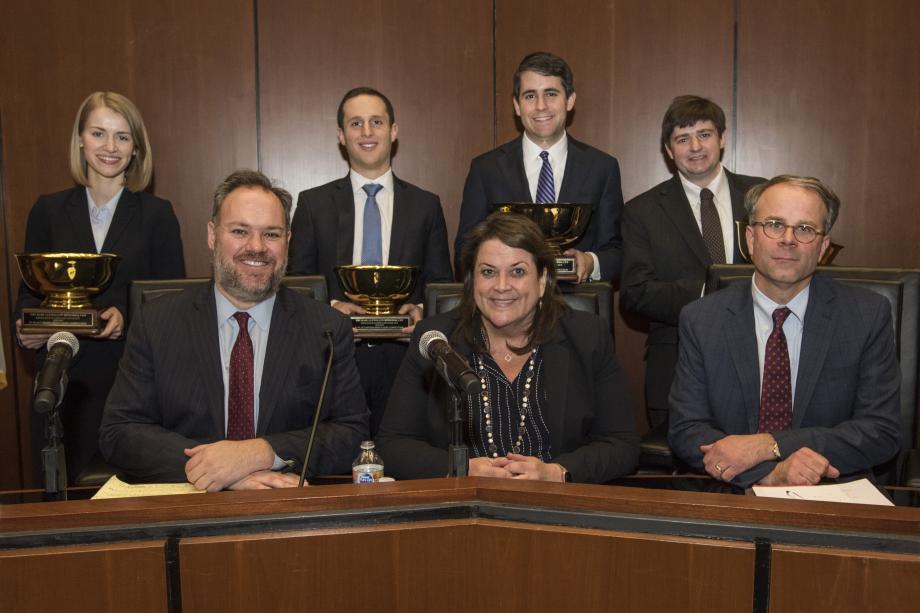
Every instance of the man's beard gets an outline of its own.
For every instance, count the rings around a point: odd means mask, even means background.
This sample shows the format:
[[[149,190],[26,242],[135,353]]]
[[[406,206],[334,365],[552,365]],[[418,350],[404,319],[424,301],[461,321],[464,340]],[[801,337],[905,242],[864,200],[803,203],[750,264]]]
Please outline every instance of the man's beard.
[[[234,259],[244,259],[268,262],[273,268],[273,272],[262,285],[254,287],[247,286],[238,270],[233,267],[232,262],[228,262],[218,256],[219,250],[216,244],[212,256],[214,264],[214,274],[215,282],[228,294],[240,302],[249,303],[258,303],[267,299],[276,293],[283,279],[286,263],[276,269],[274,268],[275,260],[265,252],[244,252],[234,257]]]

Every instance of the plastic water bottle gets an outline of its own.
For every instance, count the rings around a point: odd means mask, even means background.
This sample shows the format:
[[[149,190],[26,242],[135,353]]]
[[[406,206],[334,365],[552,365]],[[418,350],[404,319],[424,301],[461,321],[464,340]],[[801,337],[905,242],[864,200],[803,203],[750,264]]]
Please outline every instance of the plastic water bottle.
[[[382,459],[375,449],[375,445],[373,441],[363,441],[361,444],[361,452],[357,458],[353,461],[353,483],[377,483],[384,474],[384,467]]]

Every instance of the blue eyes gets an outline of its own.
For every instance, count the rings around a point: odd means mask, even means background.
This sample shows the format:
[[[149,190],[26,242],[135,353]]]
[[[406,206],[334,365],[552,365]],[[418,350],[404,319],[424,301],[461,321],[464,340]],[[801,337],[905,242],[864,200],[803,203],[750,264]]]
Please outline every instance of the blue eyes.
[[[281,232],[273,231],[267,231],[262,234],[263,241],[272,242],[282,239],[283,235]],[[236,238],[243,239],[248,238],[250,234],[249,230],[241,228],[234,228],[229,230],[229,233]]]

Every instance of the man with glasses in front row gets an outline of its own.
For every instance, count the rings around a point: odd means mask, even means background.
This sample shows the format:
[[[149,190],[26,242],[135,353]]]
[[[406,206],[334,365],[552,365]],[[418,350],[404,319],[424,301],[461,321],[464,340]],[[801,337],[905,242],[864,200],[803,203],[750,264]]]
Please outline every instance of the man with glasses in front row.
[[[839,198],[818,179],[781,175],[751,189],[744,199],[749,221],[746,238],[755,270],[752,281],[736,283],[686,306],[680,314],[678,364],[670,395],[669,443],[676,454],[694,468],[733,485],[813,485],[824,479],[861,475],[893,458],[898,451],[900,375],[896,355],[890,304],[885,298],[871,291],[814,274],[818,261],[830,243],[829,234],[839,211]]]

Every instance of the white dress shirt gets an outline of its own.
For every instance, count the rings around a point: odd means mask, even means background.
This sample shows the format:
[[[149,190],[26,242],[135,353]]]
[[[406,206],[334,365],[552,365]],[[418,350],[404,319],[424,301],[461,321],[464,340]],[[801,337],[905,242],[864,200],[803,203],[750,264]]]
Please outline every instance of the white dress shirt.
[[[86,188],[86,192],[88,204],[88,210],[97,253],[101,253],[105,238],[110,227],[119,200],[124,189],[119,189],[111,200],[101,205],[96,204],[88,188]]]
[[[773,330],[773,323],[772,314],[777,308],[786,307],[790,309],[791,313],[786,319],[783,325],[783,332],[785,336],[789,356],[790,372],[791,394],[794,410],[794,403],[798,368],[802,341],[804,319],[808,303],[810,288],[810,283],[786,304],[777,304],[760,291],[756,284],[756,275],[752,282],[752,294],[754,309],[755,329],[758,351],[760,379],[762,388],[766,343]]]
[[[718,175],[706,187],[714,194],[714,204],[719,215],[726,259],[726,263],[734,263],[734,241],[735,227],[730,192],[725,173],[723,168],[720,164]],[[678,173],[683,187],[698,227],[702,233],[701,214],[701,204],[700,193],[702,188],[688,180],[680,173]]]

